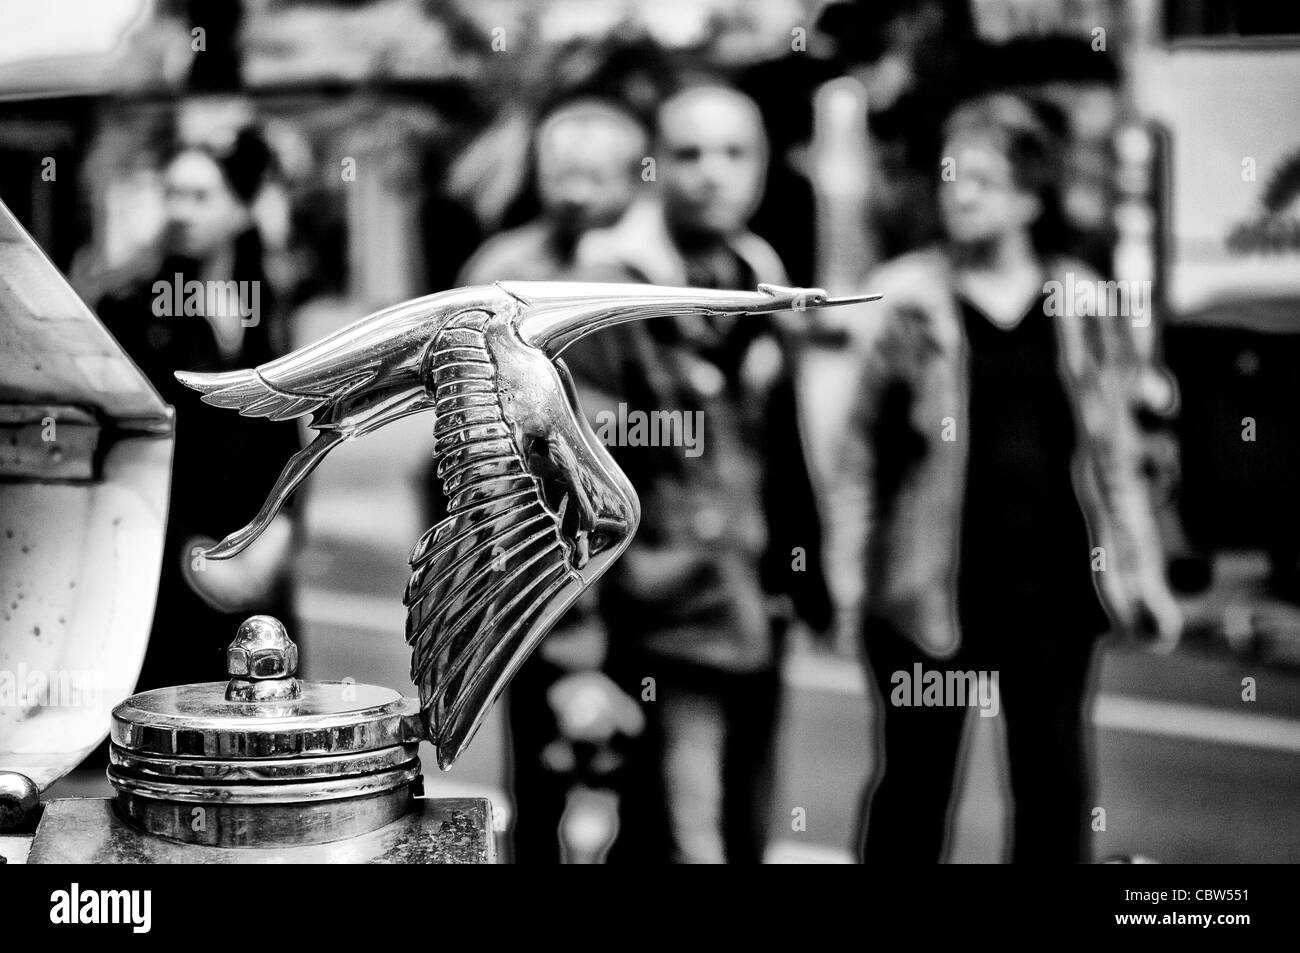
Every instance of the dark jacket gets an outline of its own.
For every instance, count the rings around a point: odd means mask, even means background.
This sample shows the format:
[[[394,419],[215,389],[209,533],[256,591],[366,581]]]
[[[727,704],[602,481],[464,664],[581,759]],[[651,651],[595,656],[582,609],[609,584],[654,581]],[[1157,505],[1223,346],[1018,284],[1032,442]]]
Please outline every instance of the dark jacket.
[[[263,266],[261,241],[253,230],[236,240],[233,280],[260,282],[260,310],[256,324],[245,328],[239,355],[229,362],[223,360],[208,321],[202,316],[160,316],[155,313],[155,282],[164,281],[170,287],[179,272],[185,280],[200,279],[197,262],[173,255],[153,258],[116,277],[97,299],[96,313],[168,404],[176,408],[176,436],[166,538],[157,609],[139,686],[145,688],[216,679],[224,674],[224,651],[246,613],[221,613],[194,593],[182,575],[183,545],[197,535],[220,539],[255,515],[287,459],[301,447],[295,427],[247,418],[201,403],[198,395],[179,384],[172,373],[177,370],[217,371],[256,366],[281,355],[287,336],[277,314]],[[286,577],[262,611],[281,618],[297,640]]]
[[[865,613],[905,634],[933,656],[955,653],[960,638],[955,603],[967,453],[967,343],[955,297],[953,273],[943,252],[934,248],[911,253],[882,266],[865,285],[885,299],[845,325],[858,331],[859,384],[843,450],[837,519],[858,529],[867,584]],[[1116,621],[1125,622],[1135,580],[1155,580],[1163,586],[1163,555],[1146,486],[1140,470],[1142,447],[1134,413],[1141,379],[1148,370],[1133,348],[1132,320],[1123,316],[1057,315],[1058,368],[1075,416],[1078,439],[1073,482],[1091,535],[1097,587]],[[1080,285],[1099,280],[1083,263],[1060,258],[1048,266],[1048,278]],[[955,439],[942,438],[946,425]]]
[[[635,640],[650,653],[730,671],[752,671],[776,664],[778,631],[795,615],[820,632],[829,626],[831,610],[821,564],[820,523],[804,458],[795,404],[788,343],[773,322],[763,317],[741,317],[729,327],[680,324],[673,318],[628,324],[591,336],[564,353],[582,388],[582,404],[598,435],[615,437],[611,451],[642,499],[642,521],[635,540],[600,588],[601,606],[614,653],[620,640]],[[585,278],[689,285],[685,266],[651,208],[635,208],[617,227],[590,233],[579,246],[579,268]],[[664,412],[702,421],[698,453],[685,446],[638,446],[630,425],[620,434],[611,429]],[[785,274],[767,244],[751,234],[732,245],[750,288],[758,281],[782,282]]]

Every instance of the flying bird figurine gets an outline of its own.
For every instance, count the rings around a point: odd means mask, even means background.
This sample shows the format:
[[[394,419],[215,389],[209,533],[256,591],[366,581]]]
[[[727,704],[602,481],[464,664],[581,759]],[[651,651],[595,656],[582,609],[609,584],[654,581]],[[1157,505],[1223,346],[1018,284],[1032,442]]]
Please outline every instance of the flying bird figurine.
[[[411,574],[404,597],[412,679],[418,686],[425,733],[436,749],[440,767],[449,768],[469,742],[497,695],[557,620],[627,547],[640,519],[638,495],[585,420],[560,352],[581,337],[613,325],[661,316],[753,315],[875,301],[878,295],[831,299],[823,290],[760,285],[755,293],[627,284],[505,281],[426,296],[380,311],[315,343],[256,368],[220,373],[177,372],[176,377],[209,404],[279,421],[310,415],[315,439],[289,460],[256,518],[205,553],[211,559],[234,557],[258,537],[293,491],[334,446],[412,414],[433,411],[435,468],[448,502],[447,516],[423,535],[410,554]]]

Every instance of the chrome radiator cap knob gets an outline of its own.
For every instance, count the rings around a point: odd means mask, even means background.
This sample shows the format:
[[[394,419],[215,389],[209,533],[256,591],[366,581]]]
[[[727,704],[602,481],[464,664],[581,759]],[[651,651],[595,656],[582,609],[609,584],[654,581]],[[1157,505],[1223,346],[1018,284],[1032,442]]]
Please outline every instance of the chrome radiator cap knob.
[[[118,815],[142,831],[187,843],[229,847],[289,847],[347,839],[380,828],[407,814],[423,786],[417,750],[423,728],[417,705],[391,689],[345,681],[298,680],[298,648],[278,619],[259,614],[241,624],[226,653],[229,681],[176,686],[138,693],[113,710],[108,776],[115,789]]]
[[[298,650],[280,621],[268,615],[255,615],[241,624],[227,651],[227,673],[232,676],[225,690],[226,700],[255,702],[298,698],[302,688],[295,677],[298,664]]]

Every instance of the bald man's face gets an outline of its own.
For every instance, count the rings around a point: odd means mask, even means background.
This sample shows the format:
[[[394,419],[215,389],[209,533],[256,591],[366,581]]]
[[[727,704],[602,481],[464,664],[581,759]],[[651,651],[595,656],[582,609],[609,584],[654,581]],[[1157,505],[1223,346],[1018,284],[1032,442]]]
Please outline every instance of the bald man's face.
[[[659,177],[669,220],[678,229],[727,236],[745,228],[761,199],[766,168],[766,144],[758,111],[745,99],[725,91],[704,90],[679,96],[666,103],[660,113]]]
[[[648,148],[643,134],[631,121],[621,122],[609,117],[560,119],[544,131],[538,143],[537,183],[540,202],[545,213],[561,231],[575,235],[585,230],[612,224],[632,202],[639,180],[639,162]]]

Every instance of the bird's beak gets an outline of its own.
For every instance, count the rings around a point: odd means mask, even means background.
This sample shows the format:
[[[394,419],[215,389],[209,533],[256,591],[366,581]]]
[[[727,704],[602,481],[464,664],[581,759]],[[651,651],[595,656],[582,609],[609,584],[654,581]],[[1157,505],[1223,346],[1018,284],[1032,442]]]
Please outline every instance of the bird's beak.
[[[760,284],[755,292],[727,291],[631,284],[499,282],[499,286],[526,306],[517,326],[522,340],[554,357],[582,337],[608,327],[632,321],[672,315],[741,315],[810,310],[879,300],[879,294],[832,298],[823,289],[790,287]]]

